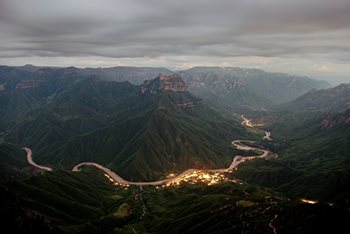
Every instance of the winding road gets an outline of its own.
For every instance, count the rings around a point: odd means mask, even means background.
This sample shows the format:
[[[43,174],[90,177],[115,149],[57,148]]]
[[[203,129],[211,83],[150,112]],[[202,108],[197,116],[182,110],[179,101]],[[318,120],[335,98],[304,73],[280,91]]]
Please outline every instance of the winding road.
[[[249,128],[254,128],[256,126],[260,126],[260,127],[264,125],[265,124],[255,124],[250,120],[244,117],[244,115],[241,115],[241,116],[243,120],[241,123],[242,126],[251,127]],[[263,140],[267,140],[272,141],[271,134],[271,132],[267,131],[263,131],[265,132],[265,136],[263,136]]]
[[[241,115],[241,116],[243,120],[241,123],[241,125],[249,127],[253,127],[251,120],[248,119],[243,116],[245,115]]]
[[[263,138],[264,141],[265,139],[271,141],[272,141],[271,136],[271,132],[265,131],[265,136]]]
[[[198,170],[200,169],[189,169],[183,172],[175,177],[162,180],[155,181],[149,182],[135,182],[126,180],[121,177],[110,169],[99,164],[94,162],[84,162],[75,166],[72,170],[74,172],[80,171],[80,167],[85,166],[93,166],[103,171],[107,174],[117,183],[125,185],[134,185],[138,186],[151,185],[156,186],[165,184],[178,179],[186,175]],[[238,155],[234,156],[233,160],[228,168],[217,169],[201,170],[199,171],[214,172],[227,172],[231,171],[237,167],[241,163],[245,161],[260,158],[265,158],[269,154],[269,150],[261,149],[257,148],[246,145],[242,142],[250,143],[254,143],[253,141],[243,140],[235,140],[231,142],[235,148],[239,150],[248,151],[257,151],[261,152],[261,155],[255,156],[242,156]],[[26,147],[22,147],[27,153],[27,159],[30,164],[40,169],[48,171],[52,171],[52,168],[46,166],[42,166],[35,163],[32,159],[32,151]]]

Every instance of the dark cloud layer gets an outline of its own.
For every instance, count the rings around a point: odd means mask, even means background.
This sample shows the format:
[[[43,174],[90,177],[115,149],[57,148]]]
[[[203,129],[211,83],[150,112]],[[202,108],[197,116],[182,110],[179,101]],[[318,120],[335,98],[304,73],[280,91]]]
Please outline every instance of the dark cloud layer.
[[[350,0],[219,0],[215,1],[209,0],[62,0],[0,0],[0,58],[39,57],[54,57],[95,56],[115,58],[136,58],[147,57],[151,58],[178,56],[223,57],[252,56],[293,58],[304,57],[321,57],[326,59],[348,63],[350,59]]]

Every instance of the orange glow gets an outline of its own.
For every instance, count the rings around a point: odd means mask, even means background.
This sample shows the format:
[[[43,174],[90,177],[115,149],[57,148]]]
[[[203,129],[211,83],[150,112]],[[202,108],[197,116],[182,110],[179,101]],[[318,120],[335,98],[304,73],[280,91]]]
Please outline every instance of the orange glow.
[[[170,174],[165,177],[168,178],[172,178],[176,176],[176,174],[174,173],[170,173]]]
[[[110,182],[114,183],[114,179],[109,176],[108,174],[104,174],[105,178],[106,176]]]
[[[105,173],[104,174],[104,175],[112,184],[116,186],[120,186],[126,189],[130,186],[126,184],[120,184],[113,179],[112,177]]]
[[[314,204],[318,203],[318,201],[316,200],[300,199],[303,203]]]
[[[184,183],[192,184],[201,183],[205,184],[209,186],[220,183],[225,182],[230,182],[239,183],[235,180],[231,180],[227,178],[226,177],[222,172],[209,171],[205,172],[207,171],[196,170],[178,177],[170,178],[169,179],[164,185],[160,186],[156,186],[156,189],[173,186],[178,186]],[[119,183],[107,174],[104,174],[113,185],[122,187],[122,188],[126,189],[131,185],[127,184],[123,184]]]
[[[191,184],[202,183],[209,185],[208,186],[222,182],[229,181],[221,172],[206,172],[198,170],[197,170],[170,181],[166,183],[163,187],[176,186],[177,186],[183,183],[187,183]]]

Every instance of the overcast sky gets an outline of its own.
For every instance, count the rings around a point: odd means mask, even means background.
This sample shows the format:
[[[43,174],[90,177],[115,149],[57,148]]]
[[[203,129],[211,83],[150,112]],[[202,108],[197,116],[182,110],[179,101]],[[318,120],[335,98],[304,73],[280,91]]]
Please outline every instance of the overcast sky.
[[[180,69],[196,66],[229,66],[258,67],[266,70],[308,75],[316,78],[347,77],[350,83],[350,0],[123,0],[0,0],[0,64],[13,65],[21,65],[25,64],[87,67],[104,67],[121,65],[140,66],[162,66],[174,69]]]

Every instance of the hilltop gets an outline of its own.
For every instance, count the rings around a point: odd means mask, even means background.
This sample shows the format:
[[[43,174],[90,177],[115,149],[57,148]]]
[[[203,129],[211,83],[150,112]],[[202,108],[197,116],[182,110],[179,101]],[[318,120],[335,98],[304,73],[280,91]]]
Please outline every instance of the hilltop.
[[[132,180],[149,180],[159,178],[173,172],[180,172],[189,168],[217,168],[226,166],[231,162],[234,151],[231,145],[231,140],[249,135],[244,129],[234,118],[225,116],[216,111],[209,105],[187,91],[186,86],[181,77],[174,75],[170,76],[160,75],[152,80],[146,81],[141,86],[135,86],[128,82],[113,82],[92,78],[82,78],[78,76],[72,76],[69,80],[53,79],[34,88],[28,88],[23,96],[23,90],[17,90],[4,94],[5,100],[17,100],[17,106],[22,113],[23,119],[18,116],[16,120],[3,136],[6,141],[32,148],[34,156],[39,163],[70,169],[75,164],[86,161],[94,161],[107,166],[116,171],[126,178]],[[32,101],[30,107],[22,104],[29,95]],[[52,81],[58,84],[51,92],[45,87],[53,85]],[[60,85],[66,85],[65,89],[59,89]],[[13,121],[2,116],[9,123]]]

